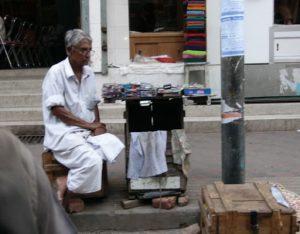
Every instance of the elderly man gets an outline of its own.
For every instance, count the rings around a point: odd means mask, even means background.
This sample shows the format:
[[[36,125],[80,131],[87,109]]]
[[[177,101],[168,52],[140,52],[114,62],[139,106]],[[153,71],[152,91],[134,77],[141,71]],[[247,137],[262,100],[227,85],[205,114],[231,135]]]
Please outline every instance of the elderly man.
[[[67,58],[51,67],[45,77],[43,85],[43,112],[45,128],[45,135],[44,144],[45,148],[52,151],[56,160],[70,169],[68,174],[65,192],[63,186],[59,186],[60,190],[60,195],[67,210],[71,198],[78,197],[77,194],[87,194],[96,192],[101,190],[101,186],[102,164],[103,160],[114,161],[117,156],[124,147],[123,143],[116,137],[106,132],[106,128],[105,124],[101,123],[97,105],[100,101],[96,94],[96,85],[94,73],[88,65],[90,61],[90,57],[93,53],[92,46],[92,40],[90,36],[80,29],[66,31],[65,40]],[[110,151],[109,145],[113,145]]]

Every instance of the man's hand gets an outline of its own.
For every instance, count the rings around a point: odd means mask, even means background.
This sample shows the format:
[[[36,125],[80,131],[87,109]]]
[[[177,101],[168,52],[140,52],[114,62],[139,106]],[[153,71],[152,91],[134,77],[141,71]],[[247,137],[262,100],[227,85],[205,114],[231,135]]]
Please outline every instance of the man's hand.
[[[106,125],[104,123],[100,123],[101,125],[101,126],[96,128],[96,129],[92,131],[92,135],[96,136],[97,135],[103,134],[107,132]]]
[[[98,128],[102,128],[104,126],[105,128],[105,124],[98,122],[94,122],[89,124],[89,128],[87,128],[91,130],[94,131]]]

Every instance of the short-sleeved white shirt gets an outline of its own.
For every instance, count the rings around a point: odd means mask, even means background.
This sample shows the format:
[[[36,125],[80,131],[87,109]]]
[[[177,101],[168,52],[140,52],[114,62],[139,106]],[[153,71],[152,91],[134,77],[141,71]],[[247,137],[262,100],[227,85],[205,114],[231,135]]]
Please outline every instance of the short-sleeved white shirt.
[[[95,76],[92,70],[89,66],[84,66],[81,82],[77,80],[72,69],[68,57],[66,59],[52,66],[47,73],[44,79],[43,86],[43,114],[45,129],[44,147],[54,151],[67,150],[84,143],[82,139],[78,138],[74,132],[85,130],[77,126],[71,126],[66,124],[54,115],[52,113],[51,108],[55,106],[62,106],[79,118],[91,123],[95,120],[95,107],[100,101],[98,97],[97,98]]]

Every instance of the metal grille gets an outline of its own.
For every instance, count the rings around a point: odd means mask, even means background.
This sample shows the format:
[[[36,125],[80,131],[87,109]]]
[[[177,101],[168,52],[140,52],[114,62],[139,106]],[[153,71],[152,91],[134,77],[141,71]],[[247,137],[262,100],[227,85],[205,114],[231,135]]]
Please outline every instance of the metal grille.
[[[43,143],[44,136],[42,135],[19,135],[18,137],[23,143],[28,144],[39,144]]]

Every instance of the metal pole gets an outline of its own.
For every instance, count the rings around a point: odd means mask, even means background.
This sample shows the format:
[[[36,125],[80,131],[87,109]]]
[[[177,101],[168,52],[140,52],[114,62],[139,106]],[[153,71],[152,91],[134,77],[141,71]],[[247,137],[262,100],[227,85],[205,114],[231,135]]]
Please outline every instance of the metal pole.
[[[221,109],[222,125],[221,129],[222,133],[222,179],[225,184],[240,184],[245,183],[245,143],[244,120],[244,56],[243,33],[244,7],[243,0],[222,0],[221,25],[221,101]]]

